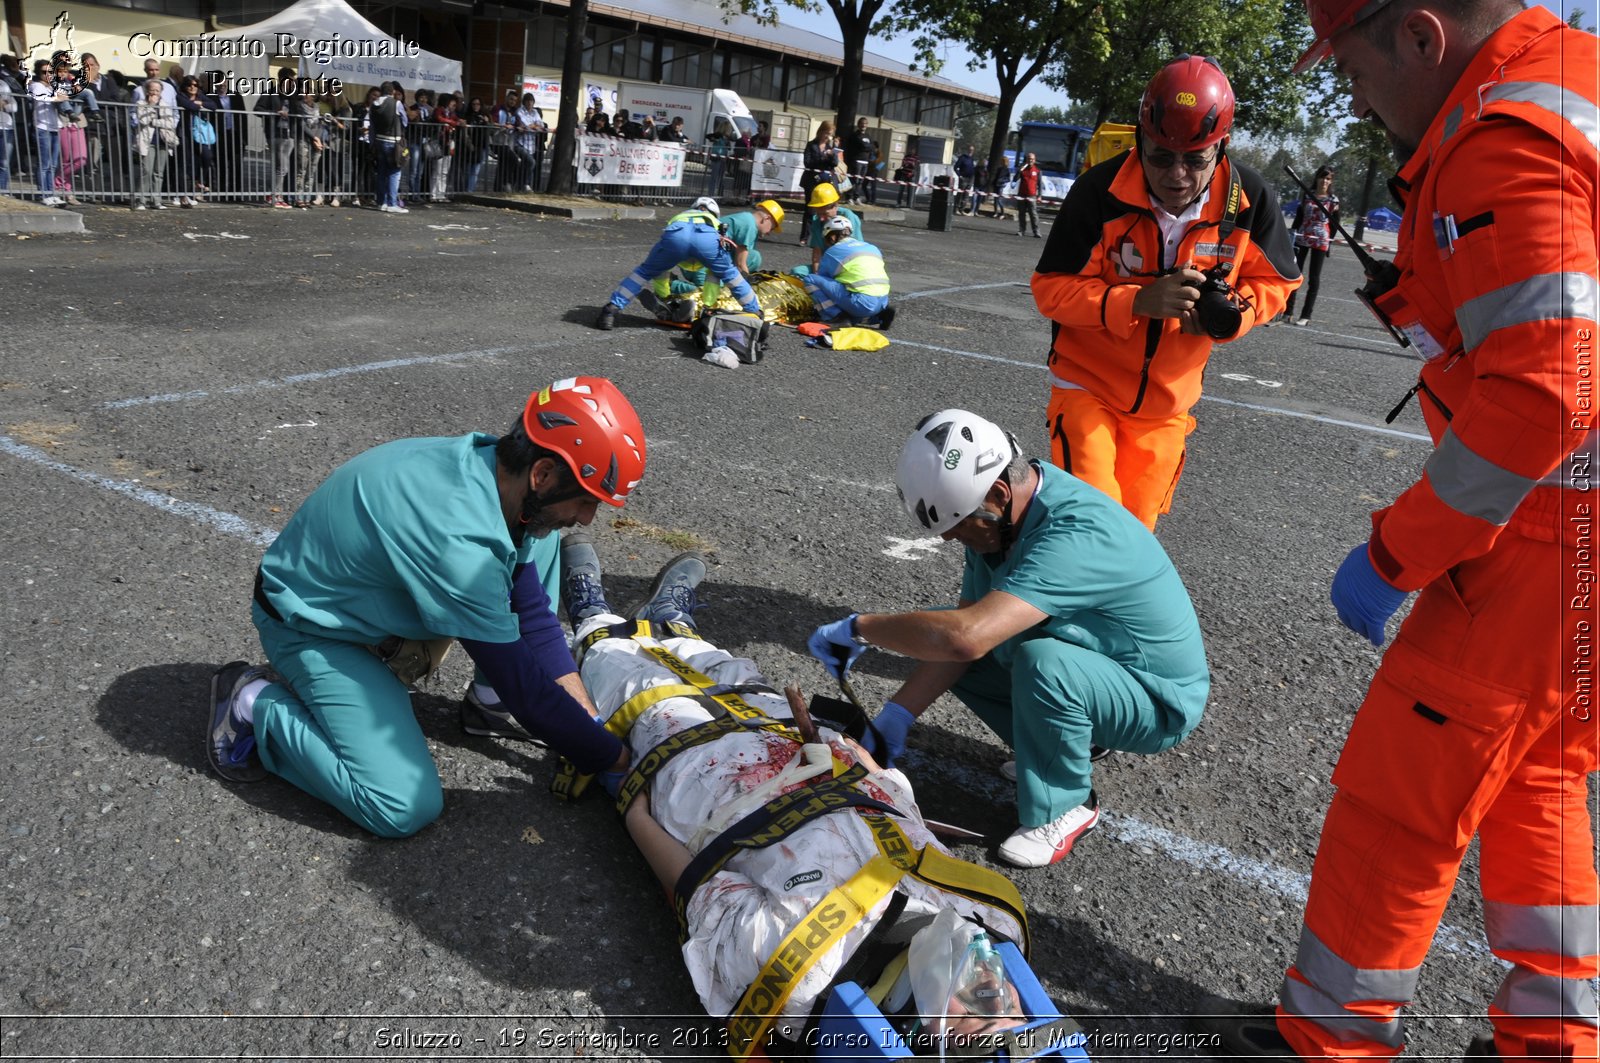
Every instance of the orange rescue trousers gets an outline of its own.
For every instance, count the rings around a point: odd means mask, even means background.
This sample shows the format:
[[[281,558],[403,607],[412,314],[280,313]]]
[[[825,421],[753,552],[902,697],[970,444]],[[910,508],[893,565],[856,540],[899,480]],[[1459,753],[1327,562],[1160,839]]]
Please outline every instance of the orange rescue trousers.
[[[1169,511],[1184,461],[1187,436],[1195,429],[1195,419],[1185,412],[1166,418],[1141,418],[1118,411],[1083,389],[1053,387],[1047,413],[1052,462],[1120,503],[1153,532],[1158,517]]]
[[[1563,562],[1571,562],[1572,544],[1530,539],[1506,529],[1489,553],[1457,566],[1425,587],[1382,662],[1352,726],[1332,780],[1338,788],[1319,842],[1298,954],[1279,995],[1278,1026],[1301,1058],[1395,1056],[1404,1045],[1400,1008],[1409,1001],[1472,836],[1480,838],[1480,879],[1488,944],[1511,967],[1489,1009],[1500,1057],[1596,1058],[1596,1002],[1592,981],[1600,969],[1595,848],[1587,802],[1587,775],[1597,768],[1596,720],[1590,702],[1593,659],[1582,649],[1595,634],[1593,608],[1578,609],[1563,585]]]

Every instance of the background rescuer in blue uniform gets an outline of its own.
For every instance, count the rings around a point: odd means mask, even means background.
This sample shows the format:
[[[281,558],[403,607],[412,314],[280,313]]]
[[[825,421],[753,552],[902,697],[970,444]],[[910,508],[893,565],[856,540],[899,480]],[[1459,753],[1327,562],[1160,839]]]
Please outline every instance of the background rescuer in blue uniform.
[[[608,330],[614,327],[616,312],[625,308],[649,284],[657,300],[665,300],[671,297],[669,273],[681,264],[686,272],[704,269],[710,273],[702,294],[702,306],[708,309],[715,307],[720,298],[722,285],[726,285],[745,310],[758,315],[762,312],[753,290],[735,265],[729,251],[724,247],[718,228],[720,213],[716,203],[703,196],[691,209],[673,217],[643,263],[624,279],[601,310],[595,324],[598,329]]]

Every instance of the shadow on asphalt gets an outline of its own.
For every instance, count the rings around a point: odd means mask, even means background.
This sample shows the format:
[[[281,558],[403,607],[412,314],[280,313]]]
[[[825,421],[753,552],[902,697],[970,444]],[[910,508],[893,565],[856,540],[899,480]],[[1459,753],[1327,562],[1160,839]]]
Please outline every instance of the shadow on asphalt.
[[[1203,996],[1217,991],[1215,987],[1202,987],[1122,948],[1108,939],[1105,928],[1074,917],[1034,927],[1031,966],[1061,983],[1075,985],[1081,995],[1095,999],[1096,1007],[1073,1006],[1068,1009],[1091,1039],[1085,1047],[1091,1059],[1138,1059],[1163,1060],[1212,1058],[1206,1051],[1194,1051],[1180,1040],[1163,1043],[1157,1039],[1181,1037],[1187,1029],[1188,1013],[1176,1009],[1194,1009]]]
[[[165,758],[174,764],[205,775],[211,772],[204,750],[209,717],[209,687],[212,674],[222,663],[176,663],[141,667],[117,677],[96,704],[96,720],[104,731],[130,751]],[[229,791],[250,804],[314,830],[350,837],[365,837],[364,832],[315,799],[292,786],[270,778],[261,783],[248,785],[224,784]]]

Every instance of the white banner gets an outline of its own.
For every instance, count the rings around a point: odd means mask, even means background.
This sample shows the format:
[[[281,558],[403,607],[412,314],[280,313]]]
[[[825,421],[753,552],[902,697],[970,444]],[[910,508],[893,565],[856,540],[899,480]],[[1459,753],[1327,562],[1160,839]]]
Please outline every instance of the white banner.
[[[1075,179],[1045,174],[1041,174],[1040,183],[1040,198],[1048,200],[1064,200]],[[1016,196],[1018,183],[1015,179],[1002,187],[1002,195],[1008,197]]]
[[[801,190],[800,179],[803,168],[803,153],[770,149],[756,149],[753,155],[753,168],[751,178],[751,191],[786,193],[797,193]]]
[[[610,138],[585,136],[580,139],[580,157],[578,163],[578,179],[580,184],[662,185],[678,186],[682,182],[685,154],[683,149],[673,145],[647,141],[633,141]]]

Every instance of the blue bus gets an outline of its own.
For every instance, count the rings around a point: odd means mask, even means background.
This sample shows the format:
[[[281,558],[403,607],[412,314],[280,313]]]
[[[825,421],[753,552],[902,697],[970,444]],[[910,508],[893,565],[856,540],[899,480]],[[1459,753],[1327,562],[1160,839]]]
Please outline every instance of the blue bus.
[[[1042,172],[1041,193],[1046,200],[1063,200],[1072,182],[1085,167],[1088,149],[1094,131],[1088,127],[1046,122],[1022,122],[1017,130],[1011,134],[1012,148],[1005,152],[1006,162],[1011,169],[1012,180],[1006,187],[1005,195],[1015,195],[1016,173],[1020,160],[1033,153]]]

